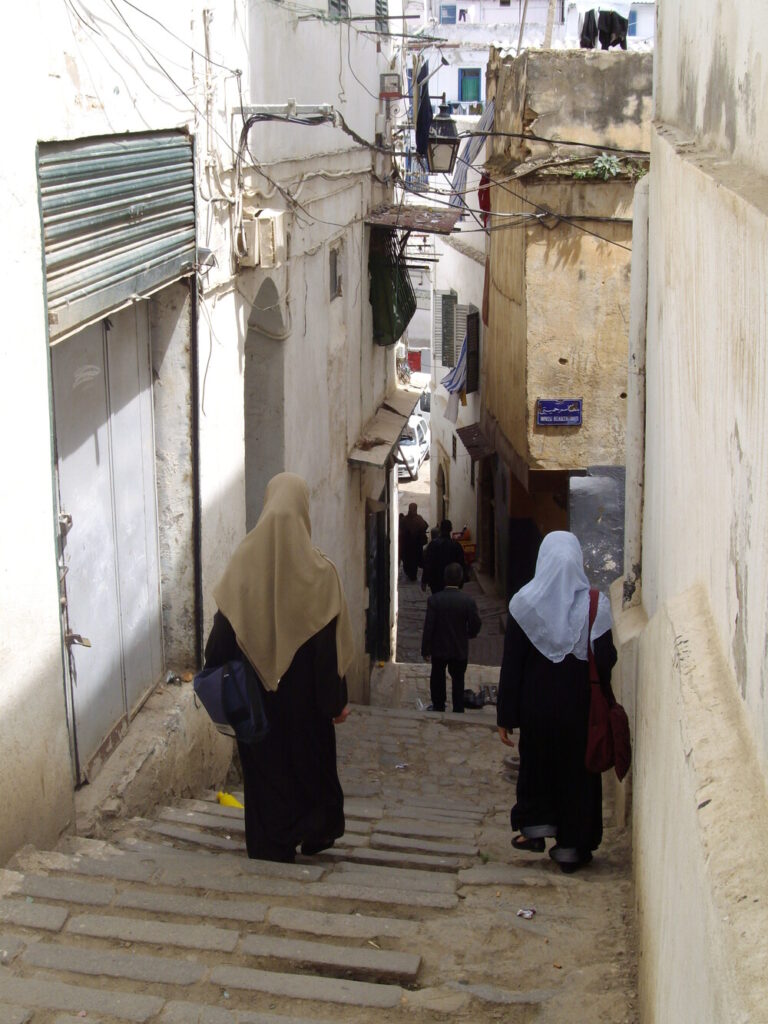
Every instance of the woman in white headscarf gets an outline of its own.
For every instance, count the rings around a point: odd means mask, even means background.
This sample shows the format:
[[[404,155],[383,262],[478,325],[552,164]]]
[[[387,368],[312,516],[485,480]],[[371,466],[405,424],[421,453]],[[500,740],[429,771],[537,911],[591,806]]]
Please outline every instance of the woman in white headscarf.
[[[348,711],[345,675],[354,653],[350,619],[339,576],[333,563],[312,545],[308,486],[299,476],[281,472],[268,483],[261,517],[234,553],[213,594],[218,608],[205,650],[206,668],[238,658],[247,661],[256,673],[270,729],[258,744],[238,744],[244,780],[246,842],[249,858],[293,862],[297,845],[308,856],[328,847],[344,833],[343,793],[337,775],[334,724],[345,720]]]
[[[617,657],[611,634],[611,617],[608,599],[601,594],[591,634],[589,628],[589,583],[584,572],[582,551],[576,536],[563,530],[546,535],[539,551],[534,579],[512,597],[499,684],[497,723],[501,742],[511,746],[510,732],[520,728],[517,800],[511,811],[512,828],[520,833],[511,840],[516,849],[543,853],[546,837],[556,839],[549,852],[564,872],[572,872],[590,861],[602,838],[601,776],[587,772],[585,762],[590,696],[587,644],[591,644],[601,683],[608,683]]]

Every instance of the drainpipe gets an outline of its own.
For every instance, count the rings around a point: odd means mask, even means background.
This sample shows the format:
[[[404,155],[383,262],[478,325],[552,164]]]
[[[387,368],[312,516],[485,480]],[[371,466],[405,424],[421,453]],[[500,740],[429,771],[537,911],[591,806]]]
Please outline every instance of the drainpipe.
[[[196,665],[202,665],[204,638],[202,568],[202,516],[200,460],[200,391],[198,329],[199,307],[199,280],[196,272],[190,279],[191,315],[190,336],[190,414],[192,489],[192,526],[194,589],[194,620]]]
[[[642,542],[644,484],[646,381],[646,342],[648,297],[649,199],[649,176],[645,176],[637,185],[634,192],[631,273],[626,440],[625,554],[624,565],[623,607],[626,609],[641,604]]]

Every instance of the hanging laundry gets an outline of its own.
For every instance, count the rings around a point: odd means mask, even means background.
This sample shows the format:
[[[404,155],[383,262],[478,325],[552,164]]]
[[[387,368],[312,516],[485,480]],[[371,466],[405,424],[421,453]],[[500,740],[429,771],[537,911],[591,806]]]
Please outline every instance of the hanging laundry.
[[[594,49],[598,38],[598,32],[597,19],[594,10],[590,10],[585,13],[580,38],[580,47],[587,49]]]
[[[426,61],[419,71],[417,80],[418,96],[418,107],[416,125],[416,152],[423,157],[427,157],[429,133],[433,118],[433,110],[429,96],[429,85],[427,80],[429,75],[429,65]]]
[[[487,226],[489,222],[491,209],[490,184],[490,178],[485,172],[481,176],[480,184],[478,190],[478,201],[480,209],[483,211],[483,225]]]
[[[606,50],[614,46],[620,46],[623,51],[627,49],[628,20],[614,11],[605,11],[601,10],[598,19],[598,35],[602,49]]]

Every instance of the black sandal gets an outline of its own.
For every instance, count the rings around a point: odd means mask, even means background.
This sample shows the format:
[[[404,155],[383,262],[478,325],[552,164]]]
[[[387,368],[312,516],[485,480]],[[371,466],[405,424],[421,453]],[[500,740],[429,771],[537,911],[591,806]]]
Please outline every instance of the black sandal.
[[[544,838],[529,838],[521,834],[513,837],[510,844],[517,850],[541,853],[545,851],[545,842]]]

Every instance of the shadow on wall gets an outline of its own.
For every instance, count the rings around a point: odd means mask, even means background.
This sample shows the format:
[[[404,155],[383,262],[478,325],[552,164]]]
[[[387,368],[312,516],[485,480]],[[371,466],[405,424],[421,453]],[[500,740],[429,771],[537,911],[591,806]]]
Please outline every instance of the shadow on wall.
[[[284,417],[285,395],[286,326],[281,313],[277,288],[270,278],[262,283],[250,311],[244,350],[245,358],[244,381],[244,450],[245,474],[246,529],[250,530],[255,525],[260,513],[266,486],[271,477],[285,469],[285,421]]]

